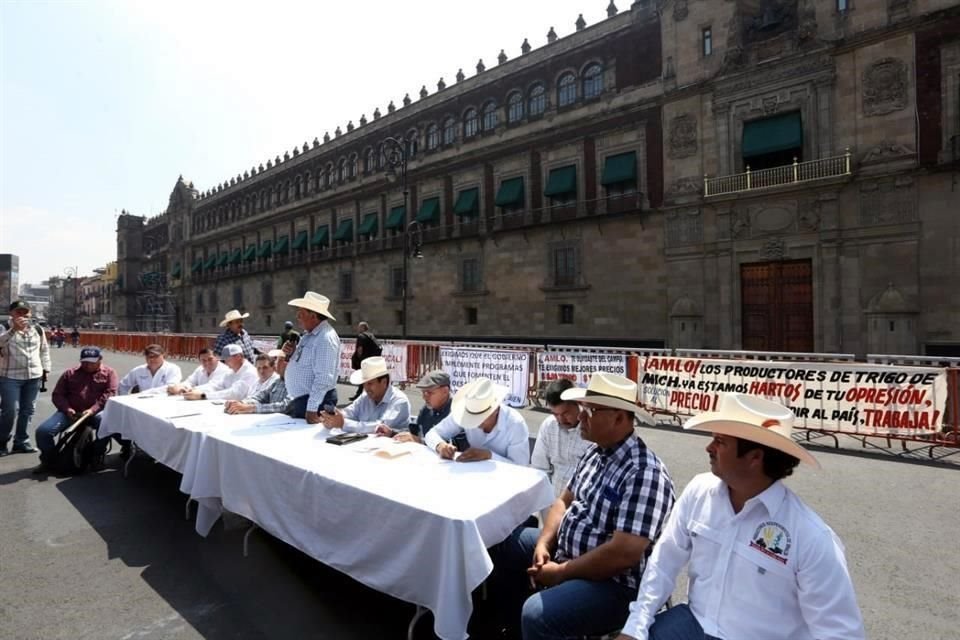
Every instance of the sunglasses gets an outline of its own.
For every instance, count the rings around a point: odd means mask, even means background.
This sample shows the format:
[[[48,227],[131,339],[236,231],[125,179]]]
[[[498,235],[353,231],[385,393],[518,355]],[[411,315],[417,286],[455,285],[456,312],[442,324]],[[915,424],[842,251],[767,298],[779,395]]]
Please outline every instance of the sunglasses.
[[[585,405],[580,405],[581,411],[586,414],[587,418],[593,418],[594,413],[598,412],[607,411],[617,411],[620,410],[612,407],[596,407]]]

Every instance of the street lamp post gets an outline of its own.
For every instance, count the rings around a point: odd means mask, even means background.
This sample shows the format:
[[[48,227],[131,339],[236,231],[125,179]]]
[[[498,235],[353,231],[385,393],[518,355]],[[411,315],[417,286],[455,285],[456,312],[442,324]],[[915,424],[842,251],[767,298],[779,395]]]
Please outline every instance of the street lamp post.
[[[409,274],[409,257],[422,258],[421,250],[422,242],[422,224],[414,220],[404,224],[401,300],[402,304],[401,316],[402,316],[401,336],[404,341],[407,337],[408,319],[407,307]],[[399,181],[403,194],[403,204],[405,217],[407,215],[408,197],[407,174],[407,148],[404,141],[391,137],[384,139],[383,148],[383,158],[387,180],[392,183]]]

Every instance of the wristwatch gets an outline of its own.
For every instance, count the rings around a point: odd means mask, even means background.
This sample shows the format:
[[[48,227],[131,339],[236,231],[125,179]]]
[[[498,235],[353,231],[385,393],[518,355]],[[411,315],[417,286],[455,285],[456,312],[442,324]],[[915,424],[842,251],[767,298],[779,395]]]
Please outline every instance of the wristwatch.
[[[206,401],[207,397],[206,393],[201,393],[201,399]]]

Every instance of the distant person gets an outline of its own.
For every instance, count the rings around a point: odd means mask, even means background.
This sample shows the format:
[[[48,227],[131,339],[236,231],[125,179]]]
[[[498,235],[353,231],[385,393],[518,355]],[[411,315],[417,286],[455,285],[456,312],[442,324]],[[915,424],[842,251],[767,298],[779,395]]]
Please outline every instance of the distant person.
[[[382,356],[382,348],[367,322],[362,321],[357,324],[357,334],[354,353],[351,358],[351,362],[353,370],[359,370],[363,360],[369,357]],[[350,400],[356,400],[363,391],[362,386],[358,386],[355,394]]]
[[[181,381],[182,373],[179,366],[165,360],[165,350],[160,344],[150,344],[144,350],[145,364],[135,367],[120,380],[118,390],[119,395],[135,393],[155,395],[165,392],[168,386],[177,384]]]
[[[239,344],[228,344],[222,348],[222,357],[224,364],[231,370],[228,374],[221,378],[196,387],[184,394],[184,398],[188,400],[241,400],[249,396],[256,386],[258,379],[256,368],[250,362],[245,359],[242,349]]]
[[[353,373],[350,379],[351,384],[360,384],[364,390],[361,396],[341,411],[337,408],[331,413],[325,410],[320,416],[323,424],[329,428],[340,428],[347,432],[370,433],[386,436],[390,436],[409,430],[410,404],[405,394],[391,385],[389,373],[386,362],[382,357],[372,357],[364,360],[360,370]]]
[[[284,331],[279,336],[277,345],[277,349],[282,349],[285,343],[289,341],[295,346],[299,341],[300,337],[300,333],[294,329],[294,324],[291,320],[284,323]]]
[[[54,333],[55,341],[58,349],[63,347],[65,339],[65,334],[62,327],[58,326]]]
[[[292,300],[287,304],[297,308],[297,321],[303,331],[299,343],[295,345],[288,341],[283,349],[287,359],[287,367],[284,375],[287,391],[294,397],[289,411],[294,417],[303,418],[310,424],[321,423],[319,413],[322,408],[337,405],[337,391],[336,387],[339,369],[340,339],[330,322],[336,320],[329,310],[329,298],[309,290],[303,297]]]
[[[563,392],[574,387],[573,383],[566,379],[559,379],[550,383],[546,389],[545,400],[552,414],[541,423],[531,457],[531,466],[543,470],[550,477],[557,498],[562,494],[585,451],[591,446],[591,442],[583,438],[579,418],[580,408],[576,401],[564,401],[561,397]]]
[[[452,401],[450,390],[450,379],[448,374],[441,370],[435,370],[427,373],[419,380],[416,386],[421,392],[424,404],[418,415],[415,432],[404,432],[396,435],[395,439],[399,441],[406,441],[423,442],[423,438],[435,426],[449,415]]]
[[[72,347],[77,348],[80,343],[80,339],[81,335],[79,330],[76,326],[72,328],[71,334]]]
[[[683,428],[713,434],[707,448],[711,472],[695,476],[681,494],[648,561],[634,605],[618,640],[697,640],[714,638],[780,640],[860,640],[867,637],[839,537],[821,518],[782,482],[802,462],[813,467],[820,466],[811,454],[792,439],[794,413],[779,403],[746,394],[723,394],[716,412],[703,413],[689,419]],[[678,573],[686,565],[689,578],[687,602],[657,613],[673,592]]]
[[[220,380],[231,372],[230,368],[219,360],[213,353],[212,349],[204,348],[197,353],[200,364],[187,379],[181,382],[167,385],[167,393],[171,395],[186,393],[196,387]]]
[[[223,360],[222,350],[226,345],[233,344],[240,346],[244,357],[251,365],[254,363],[257,352],[248,333],[244,328],[244,320],[251,314],[247,313],[240,314],[237,309],[228,311],[220,325],[224,330],[217,338],[213,348],[214,355]]]
[[[12,449],[13,453],[33,453],[37,450],[30,442],[28,429],[35,411],[36,400],[43,380],[51,369],[49,345],[44,330],[31,324],[31,308],[25,301],[17,300],[9,305],[10,320],[9,329],[0,334],[0,457],[7,455],[12,450],[8,448],[11,433],[16,425]]]

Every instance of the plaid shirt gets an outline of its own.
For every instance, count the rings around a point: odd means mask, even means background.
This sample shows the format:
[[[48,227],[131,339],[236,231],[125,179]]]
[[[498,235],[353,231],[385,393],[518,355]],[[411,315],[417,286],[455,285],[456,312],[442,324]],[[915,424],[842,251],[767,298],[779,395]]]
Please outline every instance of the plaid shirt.
[[[651,543],[647,548],[643,561],[613,579],[626,587],[637,589],[645,564],[664,525],[675,500],[674,486],[665,466],[639,437],[631,436],[615,448],[606,450],[594,445],[581,458],[568,487],[574,497],[561,522],[558,533],[557,561],[576,558],[609,541],[617,530],[650,539]]]
[[[309,395],[306,411],[316,412],[328,391],[335,388],[339,370],[340,338],[329,322],[321,322],[312,331],[304,333],[294,352],[290,357],[284,374],[286,387],[293,398]]]
[[[252,404],[255,408],[255,413],[283,413],[292,399],[287,392],[283,378],[278,377],[269,387],[253,394],[253,395],[244,400],[244,404]]]
[[[221,354],[222,349],[229,344],[237,343],[242,347],[244,357],[252,364],[255,364],[256,352],[249,334],[244,328],[239,335],[234,333],[228,328],[218,336],[213,349],[214,354],[219,358]]]
[[[42,377],[44,371],[51,371],[51,364],[49,347],[45,334],[38,330],[31,324],[23,331],[10,330],[0,334],[0,377],[4,377],[19,380],[30,380]]]

